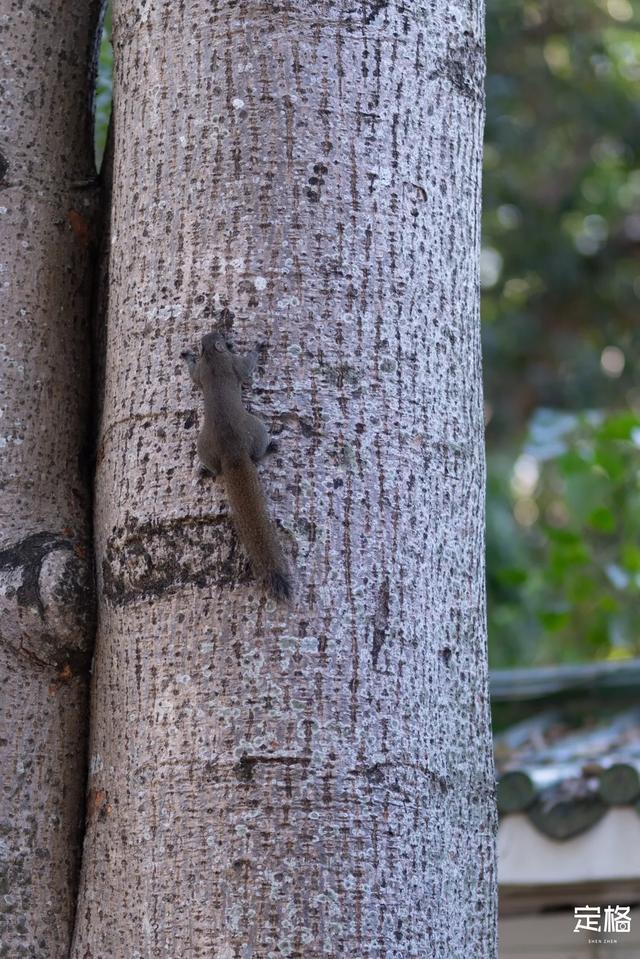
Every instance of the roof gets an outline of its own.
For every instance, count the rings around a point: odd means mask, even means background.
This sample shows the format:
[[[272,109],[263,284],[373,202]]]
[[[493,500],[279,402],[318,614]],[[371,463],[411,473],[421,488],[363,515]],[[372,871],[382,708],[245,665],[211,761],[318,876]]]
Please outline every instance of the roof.
[[[502,911],[536,911],[536,904],[559,908],[586,903],[594,905],[598,885],[606,903],[640,901],[640,817],[631,806],[612,808],[590,829],[569,841],[558,841],[539,832],[523,812],[502,817],[497,837],[498,867]],[[619,897],[612,895],[614,887]]]
[[[586,664],[575,664],[526,669],[492,670],[490,678],[490,689],[492,700],[500,702],[519,701],[549,697],[559,694],[594,691],[600,696],[607,693],[615,694],[630,691],[637,693],[640,689],[640,658],[627,660],[608,661]]]
[[[591,828],[613,807],[631,807],[640,815],[640,705],[640,660],[624,662],[532,670],[510,670],[491,674],[491,683],[494,711],[503,703],[528,702],[528,715],[495,733],[494,742],[498,784],[498,807],[501,814],[524,813],[537,830],[554,839],[569,839]],[[629,706],[624,702],[628,697],[635,705]]]

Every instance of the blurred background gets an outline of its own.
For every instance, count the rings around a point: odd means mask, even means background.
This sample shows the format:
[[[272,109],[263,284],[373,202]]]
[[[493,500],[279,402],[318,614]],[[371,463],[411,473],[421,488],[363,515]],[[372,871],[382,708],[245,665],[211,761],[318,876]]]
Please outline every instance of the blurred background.
[[[640,390],[637,379],[640,287],[640,7],[628,0],[487,0],[487,115],[485,145],[483,238],[481,269],[488,465],[487,512],[488,613],[491,666],[498,667],[536,665],[632,657],[640,654],[638,620],[640,589]]]

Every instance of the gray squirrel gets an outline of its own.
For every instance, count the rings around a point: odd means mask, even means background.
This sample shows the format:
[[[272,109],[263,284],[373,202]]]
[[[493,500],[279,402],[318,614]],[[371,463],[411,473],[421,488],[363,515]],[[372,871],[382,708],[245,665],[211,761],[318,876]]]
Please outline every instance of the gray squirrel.
[[[215,331],[202,337],[200,355],[186,350],[180,355],[187,363],[192,380],[202,390],[204,397],[204,421],[198,437],[197,446],[199,457],[207,472],[216,477],[221,475],[224,482],[235,526],[251,561],[255,573],[270,593],[279,600],[289,600],[292,592],[289,571],[274,527],[268,516],[265,498],[259,480],[255,464],[275,448],[262,421],[244,408],[240,385],[250,382],[258,360],[257,348],[244,356],[231,353],[222,333]]]

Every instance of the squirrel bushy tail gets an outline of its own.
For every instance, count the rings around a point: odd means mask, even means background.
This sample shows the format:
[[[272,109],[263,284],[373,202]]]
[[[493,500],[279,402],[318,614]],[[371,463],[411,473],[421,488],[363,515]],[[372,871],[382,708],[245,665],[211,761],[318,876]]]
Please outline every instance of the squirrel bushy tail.
[[[287,600],[291,597],[292,589],[286,562],[273,525],[267,513],[264,496],[255,466],[248,454],[243,453],[222,459],[222,471],[233,518],[240,539],[248,554],[256,574],[275,598],[279,600]]]

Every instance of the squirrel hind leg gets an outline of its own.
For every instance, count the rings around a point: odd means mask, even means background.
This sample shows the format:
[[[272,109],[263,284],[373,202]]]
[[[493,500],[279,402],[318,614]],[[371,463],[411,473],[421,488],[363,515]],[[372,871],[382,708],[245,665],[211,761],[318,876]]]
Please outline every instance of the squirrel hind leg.
[[[206,460],[207,461],[201,460],[199,471],[201,477],[217,478],[222,473],[222,465],[220,460],[209,455]]]
[[[279,443],[275,440],[270,440],[263,451],[259,455],[253,454],[252,459],[254,463],[258,463],[263,459],[279,450]]]
[[[263,422],[256,417],[251,417],[248,424],[250,435],[250,455],[252,460],[256,463],[260,461],[265,455],[267,451],[269,443],[269,434]]]
[[[291,582],[287,574],[277,570],[270,570],[264,577],[264,583],[270,594],[277,600],[281,602],[285,602],[290,600],[292,595],[292,587]]]

